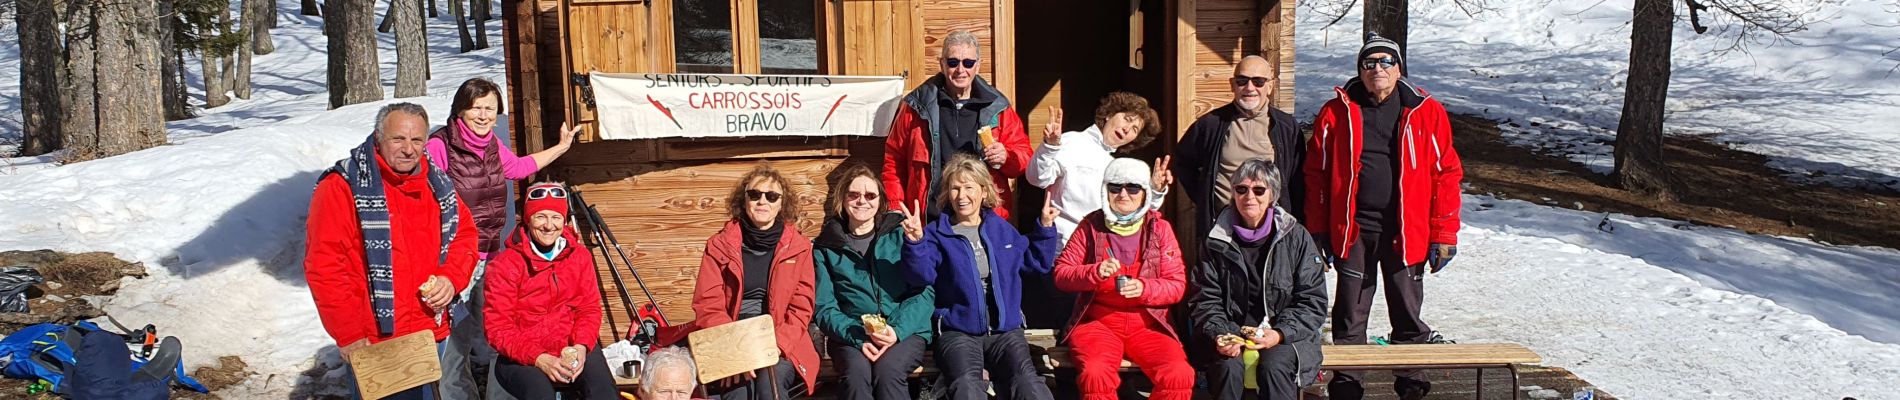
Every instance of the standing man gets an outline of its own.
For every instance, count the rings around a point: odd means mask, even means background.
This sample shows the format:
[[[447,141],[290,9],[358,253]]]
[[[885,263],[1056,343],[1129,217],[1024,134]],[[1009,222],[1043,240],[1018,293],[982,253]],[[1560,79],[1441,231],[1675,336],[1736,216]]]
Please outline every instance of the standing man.
[[[942,72],[920,85],[904,98],[888,135],[881,179],[889,204],[908,204],[913,200],[924,200],[926,210],[915,210],[926,216],[935,216],[943,207],[929,202],[942,192],[936,183],[953,154],[964,153],[977,157],[989,167],[992,180],[1003,202],[993,210],[1007,220],[1013,197],[1009,181],[1024,175],[1030,151],[1022,120],[1002,93],[978,76],[980,48],[976,36],[964,31],[954,31],[945,38],[941,53]]]
[[[425,161],[424,146],[429,137],[426,110],[413,103],[393,103],[380,109],[374,134],[322,176],[313,196],[307,225],[305,275],[324,327],[336,342],[346,363],[355,351],[365,346],[420,331],[432,331],[440,355],[440,342],[451,334],[446,314],[451,300],[467,285],[476,259],[477,235],[470,210],[459,202],[449,176]],[[394,399],[435,399],[434,385],[426,385],[388,397]]]
[[[1301,136],[1292,115],[1271,106],[1279,76],[1278,64],[1258,55],[1248,55],[1239,62],[1228,82],[1234,95],[1233,102],[1200,116],[1189,128],[1173,156],[1173,168],[1191,202],[1195,205],[1195,228],[1204,235],[1218,215],[1232,200],[1230,177],[1244,161],[1254,158],[1269,159],[1283,177],[1289,177],[1277,206],[1293,214],[1296,219],[1302,219],[1298,201],[1303,197],[1304,187],[1299,170],[1304,157]]]
[[[1335,89],[1338,97],[1326,103],[1316,117],[1309,157],[1302,168],[1307,184],[1304,223],[1340,271],[1332,316],[1334,344],[1365,344],[1368,313],[1380,278],[1384,279],[1393,343],[1428,343],[1439,339],[1420,317],[1425,263],[1434,273],[1445,267],[1455,254],[1459,219],[1462,167],[1453,145],[1449,119],[1442,105],[1425,91],[1402,79],[1403,57],[1397,44],[1370,32],[1357,57],[1358,77]],[[1396,371],[1395,389],[1401,399],[1420,399],[1430,392],[1430,383],[1416,371]],[[1328,386],[1333,399],[1359,399],[1364,395],[1359,372],[1341,371]]]

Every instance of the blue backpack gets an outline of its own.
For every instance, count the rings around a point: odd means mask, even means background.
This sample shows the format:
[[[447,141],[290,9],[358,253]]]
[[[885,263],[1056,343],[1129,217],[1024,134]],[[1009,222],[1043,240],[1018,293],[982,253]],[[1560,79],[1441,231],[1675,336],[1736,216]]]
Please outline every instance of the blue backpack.
[[[166,337],[155,353],[134,354],[125,346],[125,335],[108,331],[91,322],[83,321],[69,325],[45,323],[29,326],[0,339],[0,375],[10,378],[47,381],[53,393],[73,395],[74,375],[99,376],[124,376],[135,373],[141,373],[148,376],[156,374],[161,388],[174,382],[201,393],[207,393],[208,389],[185,374],[180,355],[182,347],[175,338]],[[130,371],[89,371],[104,365],[123,365],[128,358]],[[104,342],[98,340],[86,341],[85,336],[110,335],[117,340]],[[105,381],[81,382],[82,386],[105,385]],[[82,392],[87,389],[102,390],[121,390],[125,388],[82,388]],[[97,346],[118,348],[90,349],[86,343]],[[112,369],[126,368],[121,366]]]

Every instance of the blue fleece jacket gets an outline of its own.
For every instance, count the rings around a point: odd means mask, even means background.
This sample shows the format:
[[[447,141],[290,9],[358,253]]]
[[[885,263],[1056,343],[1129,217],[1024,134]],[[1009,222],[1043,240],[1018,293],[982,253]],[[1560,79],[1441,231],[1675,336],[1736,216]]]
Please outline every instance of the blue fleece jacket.
[[[913,285],[933,287],[936,293],[936,317],[942,330],[978,335],[1019,329],[1024,325],[1021,303],[1024,279],[1038,279],[1049,274],[1060,249],[1060,233],[1053,227],[1038,227],[1026,236],[1017,232],[1011,223],[985,208],[979,229],[981,238],[967,238],[953,231],[950,214],[942,215],[924,228],[925,234],[921,241],[907,242],[903,252],[908,278]],[[991,295],[997,308],[993,316],[986,302],[969,240],[983,240],[991,269]]]

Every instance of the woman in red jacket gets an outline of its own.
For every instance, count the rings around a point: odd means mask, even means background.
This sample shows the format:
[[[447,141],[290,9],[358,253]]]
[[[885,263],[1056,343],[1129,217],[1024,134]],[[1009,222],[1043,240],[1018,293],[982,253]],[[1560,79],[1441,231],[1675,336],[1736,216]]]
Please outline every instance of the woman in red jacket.
[[[708,241],[696,282],[692,304],[696,314],[695,327],[701,329],[760,315],[771,315],[777,343],[783,357],[776,366],[735,376],[710,387],[709,391],[726,400],[786,398],[801,382],[807,395],[814,387],[820,361],[809,332],[815,309],[815,274],[811,242],[792,226],[796,221],[798,199],[785,178],[769,166],[761,164],[739,180],[727,202],[732,219]]]
[[[1085,217],[1056,261],[1053,273],[1059,290],[1079,293],[1068,339],[1081,371],[1077,382],[1084,399],[1116,399],[1120,364],[1124,357],[1140,367],[1156,387],[1150,398],[1160,400],[1185,400],[1191,398],[1195,372],[1187,360],[1179,338],[1169,324],[1169,308],[1180,301],[1185,291],[1185,268],[1171,224],[1161,218],[1161,212],[1151,209],[1147,196],[1153,193],[1148,165],[1138,160],[1119,157],[1108,164],[1103,179],[1106,207]]]
[[[613,376],[596,344],[602,313],[596,271],[592,257],[569,224],[567,193],[559,183],[536,183],[527,190],[522,228],[510,237],[504,250],[495,255],[486,286],[487,338],[501,355],[494,367],[496,382],[513,397],[524,399],[553,399],[555,385],[578,387],[585,399],[602,400],[617,398]]]

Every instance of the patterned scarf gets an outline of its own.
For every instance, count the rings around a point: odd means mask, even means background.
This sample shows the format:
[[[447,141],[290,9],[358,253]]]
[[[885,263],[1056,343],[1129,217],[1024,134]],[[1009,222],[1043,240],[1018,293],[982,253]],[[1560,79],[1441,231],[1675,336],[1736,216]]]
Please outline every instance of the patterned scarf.
[[[370,284],[371,303],[380,337],[394,335],[395,325],[392,244],[388,206],[381,174],[376,164],[376,135],[372,134],[366,142],[351,150],[350,157],[340,161],[322,175],[337,173],[345,179],[351,189],[364,243],[368,279]],[[451,179],[442,169],[419,166],[427,169],[427,178],[439,208],[441,225],[441,246],[438,263],[445,262],[449,246],[455,236],[459,219],[457,213],[457,198]],[[425,157],[422,163],[431,162]]]

